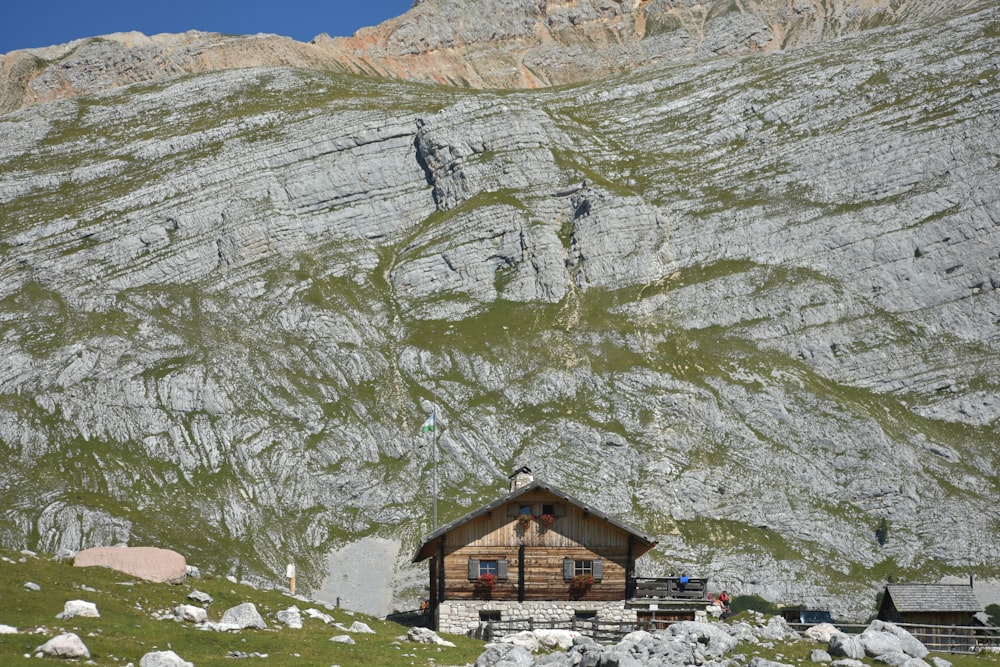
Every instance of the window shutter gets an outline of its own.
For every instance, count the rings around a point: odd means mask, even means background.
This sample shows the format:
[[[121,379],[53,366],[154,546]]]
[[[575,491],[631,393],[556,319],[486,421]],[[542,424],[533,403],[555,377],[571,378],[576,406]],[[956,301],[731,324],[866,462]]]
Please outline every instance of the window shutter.
[[[508,577],[508,562],[506,558],[498,559],[498,578],[505,581]]]
[[[592,570],[594,579],[598,581],[603,578],[603,560],[599,558],[593,560],[592,565]]]
[[[468,579],[473,580],[478,579],[479,575],[479,560],[470,558],[468,562]]]
[[[574,573],[574,560],[568,557],[564,557],[563,569],[563,573],[564,579],[569,580],[573,579]]]

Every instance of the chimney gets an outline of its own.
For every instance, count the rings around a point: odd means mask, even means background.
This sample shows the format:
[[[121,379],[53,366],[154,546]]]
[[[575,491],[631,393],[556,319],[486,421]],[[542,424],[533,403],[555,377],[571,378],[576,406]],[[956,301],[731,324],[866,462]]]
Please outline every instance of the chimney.
[[[514,471],[509,477],[511,492],[524,487],[533,482],[533,477],[530,468],[526,466],[524,466]]]

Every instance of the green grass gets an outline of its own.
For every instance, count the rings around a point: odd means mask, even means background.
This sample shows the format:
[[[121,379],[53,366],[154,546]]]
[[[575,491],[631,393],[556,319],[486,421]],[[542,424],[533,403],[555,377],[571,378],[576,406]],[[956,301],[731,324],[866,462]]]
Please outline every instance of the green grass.
[[[391,622],[299,600],[279,591],[261,591],[220,578],[189,579],[185,585],[147,583],[104,568],[74,568],[70,563],[0,551],[0,623],[16,627],[19,634],[0,635],[0,664],[12,666],[40,663],[31,656],[39,645],[65,631],[80,635],[97,665],[137,664],[146,652],[170,649],[199,667],[232,666],[229,651],[266,654],[268,667],[351,665],[391,666],[471,664],[484,649],[481,642],[460,636],[444,635],[456,648],[423,645],[401,640],[408,628]],[[233,633],[198,630],[193,624],[153,618],[170,612],[180,604],[195,604],[186,598],[195,589],[211,594],[215,601],[207,608],[209,620],[218,622],[226,609],[244,602],[253,602],[269,626],[267,630],[245,630]],[[348,627],[356,620],[368,624],[377,634],[352,634],[356,646],[330,642],[332,636],[349,634],[303,614],[303,629],[289,629],[278,623],[275,614],[294,605],[303,611],[315,607]],[[56,619],[66,601],[78,599],[95,603],[101,618]],[[27,581],[40,585],[40,592],[24,588]]]

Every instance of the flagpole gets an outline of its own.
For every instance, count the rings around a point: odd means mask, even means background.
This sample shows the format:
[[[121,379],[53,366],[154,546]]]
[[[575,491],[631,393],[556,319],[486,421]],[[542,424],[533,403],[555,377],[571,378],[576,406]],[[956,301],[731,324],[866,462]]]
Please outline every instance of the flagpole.
[[[432,492],[433,500],[433,527],[432,531],[436,531],[438,522],[438,491],[437,468],[437,429],[435,424],[431,432],[432,444],[431,442],[433,459],[432,470],[433,488]],[[433,411],[431,417],[434,422],[434,413]]]

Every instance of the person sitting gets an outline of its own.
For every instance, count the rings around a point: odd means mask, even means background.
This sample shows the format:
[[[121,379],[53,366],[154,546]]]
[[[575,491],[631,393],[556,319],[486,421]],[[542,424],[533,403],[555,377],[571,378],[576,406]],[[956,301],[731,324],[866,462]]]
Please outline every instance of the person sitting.
[[[730,605],[729,607],[730,600],[727,592],[725,590],[720,593],[717,602],[724,612],[730,612]]]

